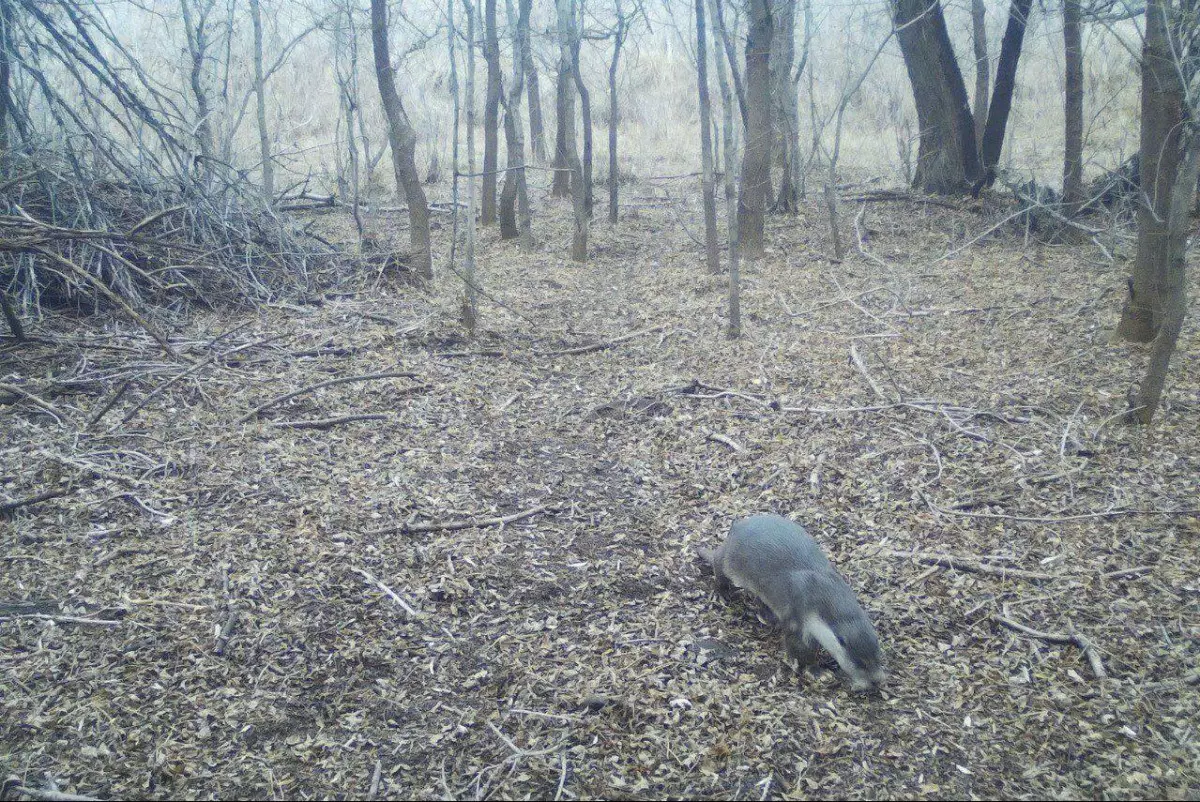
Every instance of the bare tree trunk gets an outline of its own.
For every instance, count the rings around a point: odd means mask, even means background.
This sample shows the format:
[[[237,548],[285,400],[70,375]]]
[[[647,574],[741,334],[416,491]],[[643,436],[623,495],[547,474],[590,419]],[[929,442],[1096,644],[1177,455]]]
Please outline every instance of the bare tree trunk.
[[[707,51],[704,0],[695,0],[697,55],[697,80],[699,99],[702,169],[702,191],[705,228],[706,262],[709,272],[717,275],[720,271],[720,259],[717,228],[714,188],[713,148],[711,128],[711,112],[707,68]]]
[[[184,24],[189,56],[189,82],[196,108],[195,134],[200,153],[201,168],[200,173],[204,186],[208,186],[215,166],[215,141],[212,123],[212,111],[205,79],[205,64],[209,44],[207,26],[208,16],[213,6],[212,0],[201,0],[197,16],[193,15],[190,0],[179,0]]]
[[[501,78],[500,51],[496,18],[496,0],[484,0],[484,58],[487,68],[487,79],[484,112],[484,154],[483,161],[481,225],[485,227],[496,223],[498,151],[499,147],[498,132]]]
[[[530,32],[527,27],[525,34],[528,45],[524,54],[524,69],[528,86],[527,93],[530,110],[530,133],[534,158],[539,164],[547,164],[547,150],[544,117],[542,109],[539,82],[539,76],[532,50],[532,44],[530,40]]]
[[[0,177],[8,174],[7,166],[10,155],[9,118],[16,122],[16,113],[11,88],[11,81],[14,41],[13,28],[15,24],[13,3],[2,0],[0,4]]]
[[[573,81],[572,55],[575,36],[574,29],[574,0],[555,0],[557,11],[557,32],[559,48],[559,57],[556,87],[556,139],[554,160],[552,165],[555,171],[551,191],[552,197],[567,197],[572,195],[572,163],[578,160],[575,125],[575,89]]]
[[[375,68],[385,114],[388,120],[389,141],[393,151],[397,185],[404,188],[409,214],[412,267],[419,276],[430,280],[433,275],[428,204],[415,164],[416,135],[395,85],[395,77],[391,67],[388,37],[387,0],[371,0],[372,39]]]
[[[1077,214],[1083,200],[1082,169],[1083,124],[1083,56],[1081,36],[1081,20],[1082,12],[1080,0],[1064,0],[1063,18],[1064,26],[1065,93],[1064,160],[1063,200],[1068,214]]]
[[[583,81],[579,63],[583,22],[581,16],[576,29],[576,35],[572,50],[572,72],[574,83],[579,95],[583,136],[582,171],[575,174],[582,179],[584,214],[589,223],[593,217],[594,203],[593,162],[593,130],[590,99],[590,93]]]
[[[274,168],[271,151],[269,131],[267,126],[265,92],[265,83],[263,65],[263,35],[260,0],[249,0],[253,27],[254,88],[256,96],[256,110],[258,127],[262,176],[262,193],[266,202],[271,203],[274,197]]]
[[[475,147],[474,140],[475,114],[474,108],[476,11],[470,0],[462,0],[468,18],[466,56],[467,60],[466,95],[465,99],[466,113],[467,173],[467,232],[464,277],[464,292],[460,312],[460,318],[470,338],[475,338],[478,319],[478,305],[475,256],[476,235]]]
[[[897,35],[913,91],[920,129],[918,160],[914,183],[926,191],[935,194],[955,194],[963,192],[978,179],[981,173],[974,124],[964,83],[949,37],[939,0],[892,0]]]
[[[772,88],[773,115],[772,160],[778,163],[780,170],[779,191],[772,204],[773,212],[791,213],[798,208],[799,197],[793,181],[790,146],[794,137],[798,136],[798,95],[793,79],[792,69],[795,59],[796,0],[772,0],[772,10],[776,23],[770,64]]]
[[[773,21],[769,0],[749,0],[749,33],[746,48],[746,69],[747,109],[750,123],[747,128],[741,175],[741,189],[738,206],[739,242],[743,253],[752,258],[762,257],[764,250],[764,219],[769,181],[770,159],[769,143],[771,135],[770,50],[773,34]]]
[[[1140,200],[1137,223],[1138,236],[1133,275],[1128,284],[1129,292],[1117,330],[1118,337],[1135,342],[1151,342],[1159,333],[1166,307],[1165,272],[1171,260],[1169,219],[1173,187],[1181,162],[1180,135],[1186,115],[1184,108],[1185,91],[1173,55],[1166,17],[1169,0],[1150,0],[1147,7],[1142,63],[1140,146]]]
[[[989,99],[990,67],[986,28],[986,11],[985,0],[971,0],[972,38],[975,64],[975,81],[973,111],[977,147],[981,148],[984,130],[987,118],[986,112]]]
[[[1015,84],[1015,79],[1024,37],[1033,0],[1012,0],[1008,24],[1002,42],[997,67],[996,82],[988,112],[987,122],[982,140],[981,153],[984,185],[989,186],[994,182],[1001,152]]]
[[[616,12],[618,23],[614,36],[614,49],[608,72],[609,98],[609,114],[608,137],[609,154],[608,181],[609,196],[608,217],[610,223],[614,225],[618,222],[619,192],[620,178],[618,160],[618,139],[619,107],[617,89],[618,66],[621,50],[628,32],[628,24],[620,0],[616,0]]]
[[[726,71],[726,61],[718,50],[714,55],[722,104],[722,135],[724,174],[723,178],[727,226],[729,264],[728,311],[729,316],[727,334],[730,339],[738,339],[741,334],[740,305],[740,276],[737,231],[735,172],[734,98]],[[714,40],[718,37],[721,24],[717,0],[707,0],[708,9],[714,30]]]
[[[738,64],[738,57],[733,42],[734,37],[726,23],[723,5],[723,0],[715,0],[716,4],[715,8],[716,22],[714,26],[714,37],[719,34],[725,53],[734,89],[738,102],[739,113],[744,127],[749,127],[749,114],[747,105],[746,94]]]
[[[580,31],[582,26],[581,21],[572,27],[571,52],[571,73],[576,89],[579,93],[583,127],[584,143],[582,160],[577,151],[571,154],[572,176],[571,187],[575,225],[571,251],[572,259],[578,262],[585,262],[587,258],[588,237],[592,210],[592,126],[589,94],[582,80],[579,68]],[[574,14],[574,0],[566,0],[563,5],[571,5]]]
[[[505,107],[505,127],[508,156],[508,170],[505,175],[500,198],[500,226],[502,238],[509,239],[519,237],[522,250],[529,251],[533,248],[529,199],[527,185],[523,125],[520,114],[521,95],[524,90],[524,51],[529,45],[529,19],[533,0],[519,0],[519,13],[514,16],[511,0],[507,0],[507,11],[513,38],[513,68],[514,76]]]

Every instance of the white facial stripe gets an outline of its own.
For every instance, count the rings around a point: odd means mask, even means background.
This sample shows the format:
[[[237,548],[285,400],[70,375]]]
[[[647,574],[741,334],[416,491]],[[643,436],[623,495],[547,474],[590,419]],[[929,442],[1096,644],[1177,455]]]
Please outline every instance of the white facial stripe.
[[[805,619],[805,629],[806,633],[817,640],[822,646],[854,680],[859,681],[861,673],[837,638],[831,628],[816,614],[812,614]]]

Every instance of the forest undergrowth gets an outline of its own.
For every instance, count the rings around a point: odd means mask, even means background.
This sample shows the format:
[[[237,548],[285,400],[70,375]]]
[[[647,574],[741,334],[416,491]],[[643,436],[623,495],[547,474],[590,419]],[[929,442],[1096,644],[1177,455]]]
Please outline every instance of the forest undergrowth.
[[[1042,245],[1024,235],[978,211],[896,200],[846,209],[850,257],[832,262],[822,209],[768,219],[768,257],[744,267],[742,340],[725,339],[725,277],[704,274],[697,188],[681,182],[631,186],[619,226],[596,222],[587,265],[569,262],[570,210],[539,195],[534,254],[484,233],[477,267],[485,288],[480,337],[467,342],[457,321],[459,282],[444,266],[451,221],[438,218],[436,286],[422,289],[379,277],[253,312],[202,312],[169,335],[177,360],[128,323],[49,314],[29,328],[29,343],[0,342],[0,768],[11,784],[109,798],[996,798],[1196,798],[1200,793],[1200,548],[1200,336],[1194,302],[1154,426],[1124,425],[1127,391],[1143,372],[1146,350],[1110,342],[1133,246]],[[762,510],[796,517],[819,539],[875,620],[890,672],[881,695],[853,695],[832,670],[799,676],[784,664],[778,638],[742,604],[718,601],[695,551],[718,543],[734,518]],[[326,237],[350,238],[348,219],[321,218]],[[367,222],[384,239],[407,240],[382,216]]]

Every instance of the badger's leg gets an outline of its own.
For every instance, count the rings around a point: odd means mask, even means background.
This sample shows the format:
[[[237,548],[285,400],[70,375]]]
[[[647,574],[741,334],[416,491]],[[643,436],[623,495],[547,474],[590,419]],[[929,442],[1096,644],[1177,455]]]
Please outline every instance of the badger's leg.
[[[810,644],[803,634],[785,630],[783,637],[783,643],[788,660],[792,663],[797,671],[801,671],[805,668],[815,665],[817,660],[817,649]]]

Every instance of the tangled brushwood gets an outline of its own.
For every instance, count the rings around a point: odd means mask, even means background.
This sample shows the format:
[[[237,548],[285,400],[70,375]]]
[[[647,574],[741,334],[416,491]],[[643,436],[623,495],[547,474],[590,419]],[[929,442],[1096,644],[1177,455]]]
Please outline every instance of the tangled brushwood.
[[[233,131],[220,142],[209,125],[202,83],[192,103],[201,112],[196,120],[187,99],[162,86],[122,43],[101,7],[69,0],[48,3],[18,0],[0,4],[0,253],[0,308],[14,337],[23,338],[22,322],[48,306],[119,312],[154,333],[153,320],[196,305],[251,304],[282,295],[308,291],[338,278],[338,250],[271,205],[271,201],[229,162]]]
[[[196,303],[207,306],[252,304],[292,292],[304,292],[337,279],[336,252],[289,216],[277,214],[252,195],[231,186],[219,194],[138,179],[89,178],[56,168],[44,153],[14,170],[15,176],[0,184],[0,285],[3,289],[4,313],[14,336],[22,336],[20,319],[44,306],[113,309],[154,331],[147,319],[160,312],[180,311]]]

